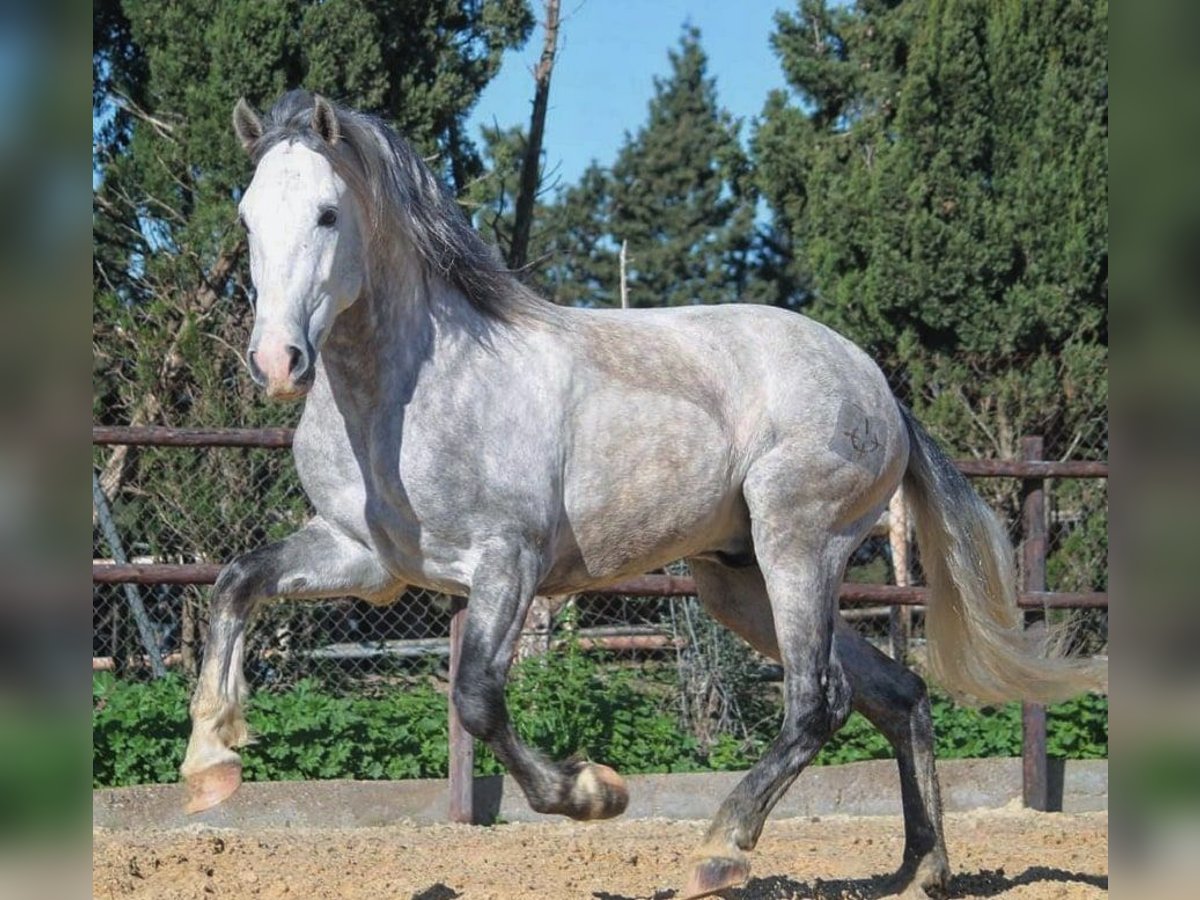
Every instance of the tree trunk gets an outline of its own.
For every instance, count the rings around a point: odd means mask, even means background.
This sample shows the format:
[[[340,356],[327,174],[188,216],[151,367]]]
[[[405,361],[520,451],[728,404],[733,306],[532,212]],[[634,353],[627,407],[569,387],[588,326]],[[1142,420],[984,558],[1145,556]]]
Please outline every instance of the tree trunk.
[[[522,162],[515,214],[513,237],[508,259],[509,268],[515,270],[522,268],[527,262],[534,207],[540,181],[540,161],[551,76],[556,50],[559,21],[559,0],[546,0],[545,36],[541,58],[534,72],[536,86],[529,135]]]

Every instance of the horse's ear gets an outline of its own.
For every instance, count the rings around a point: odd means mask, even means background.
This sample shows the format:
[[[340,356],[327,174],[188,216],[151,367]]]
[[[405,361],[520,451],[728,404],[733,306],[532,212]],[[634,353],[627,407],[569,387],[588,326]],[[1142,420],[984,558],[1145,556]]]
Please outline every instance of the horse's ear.
[[[340,128],[336,112],[332,104],[322,96],[315,94],[312,122],[312,127],[329,145],[335,145],[340,138]]]
[[[264,131],[264,126],[259,116],[247,102],[244,98],[240,98],[235,106],[233,113],[233,127],[244,149],[250,151],[256,142],[261,138]]]

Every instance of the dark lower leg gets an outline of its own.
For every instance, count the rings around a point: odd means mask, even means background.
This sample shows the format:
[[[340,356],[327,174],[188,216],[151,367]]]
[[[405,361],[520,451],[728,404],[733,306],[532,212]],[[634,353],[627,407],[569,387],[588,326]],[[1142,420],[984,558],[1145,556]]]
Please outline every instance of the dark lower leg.
[[[522,742],[512,726],[505,699],[505,685],[522,625],[536,587],[538,559],[530,550],[512,546],[495,548],[480,561],[470,599],[459,667],[452,697],[465,729],[488,745],[517,781],[535,812],[563,814],[577,819],[599,819],[621,814],[627,806],[628,796],[624,781],[611,768],[583,761],[555,762]]]
[[[607,818],[621,814],[627,806],[628,794],[623,779],[609,767],[580,760],[563,762],[553,761],[521,741],[511,724],[505,704],[503,674],[489,676],[470,666],[464,658],[454,690],[454,701],[464,725],[470,733],[486,743],[522,788],[532,809],[538,813],[559,814],[582,820]]]
[[[754,848],[770,811],[829,737],[844,721],[850,710],[849,686],[836,657],[832,656],[823,677],[804,687],[798,676],[785,676],[785,688],[788,692],[784,724],[780,734],[757,764],[752,768],[720,807],[698,851],[682,896],[686,898],[701,897],[744,882],[749,875],[750,867],[746,852]]]
[[[766,818],[770,811],[828,739],[844,722],[850,711],[850,687],[835,654],[831,658],[822,683],[808,686],[788,685],[788,681],[799,681],[798,677],[785,678],[785,685],[788,695],[783,728],[768,750],[723,803],[707,833],[705,843],[716,842],[744,851],[752,850],[760,835]]]
[[[930,705],[924,682],[915,674],[878,650],[848,626],[839,625],[834,641],[853,687],[855,707],[883,733],[897,753],[905,826],[905,848],[902,866],[896,876],[902,887],[942,887],[950,875],[943,835],[940,793],[935,767],[934,742]]]

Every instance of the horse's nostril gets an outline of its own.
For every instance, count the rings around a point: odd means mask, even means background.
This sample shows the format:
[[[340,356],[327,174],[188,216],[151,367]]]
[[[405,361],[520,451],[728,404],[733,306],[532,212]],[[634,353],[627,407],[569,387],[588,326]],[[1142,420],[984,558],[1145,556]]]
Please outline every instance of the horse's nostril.
[[[266,382],[265,376],[255,358],[255,351],[248,352],[248,367],[253,381],[260,386],[264,386]]]
[[[300,381],[307,373],[311,365],[311,355],[306,348],[298,347],[294,345],[288,345],[287,349],[289,365],[288,372],[293,381]]]

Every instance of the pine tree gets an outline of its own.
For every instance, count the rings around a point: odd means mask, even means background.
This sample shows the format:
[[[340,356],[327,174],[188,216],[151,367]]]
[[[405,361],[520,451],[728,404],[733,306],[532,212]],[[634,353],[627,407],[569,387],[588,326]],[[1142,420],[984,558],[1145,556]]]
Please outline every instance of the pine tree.
[[[576,186],[562,193],[546,230],[554,234],[554,265],[543,278],[558,299],[594,305],[616,302],[619,287],[617,257],[622,241],[628,246],[628,283],[631,306],[657,306],[734,301],[747,292],[755,243],[754,213],[755,197],[750,181],[748,160],[739,143],[739,124],[718,104],[715,81],[709,76],[698,30],[687,26],[677,48],[669,52],[671,72],[666,78],[657,79],[645,126],[627,137],[610,172],[593,165]]]
[[[1044,435],[1048,456],[1107,457],[1107,3],[1103,0],[932,0],[926,3],[865,3],[831,10],[815,0],[803,0],[797,13],[778,17],[775,45],[799,104],[780,94],[770,98],[752,144],[760,184],[771,205],[777,231],[790,242],[790,272],[808,289],[807,309],[867,347],[891,375],[897,391],[957,454],[1014,457],[1022,434]],[[1059,537],[1049,568],[1063,590],[1105,587],[1106,505],[1103,486],[1074,482],[1057,494],[1077,525]],[[991,482],[992,500],[1015,507],[1016,493]]]
[[[806,0],[796,16],[779,16],[775,45],[802,106],[771,97],[754,141],[759,177],[780,229],[791,237],[794,271],[812,291],[809,310],[865,345],[897,373],[907,400],[939,422],[963,450],[1011,456],[1020,433],[1052,431],[1065,449],[1104,406],[1107,283],[1106,162],[1106,3],[1089,0],[1060,0],[1050,3],[937,0],[927,3],[867,3],[833,10]]]

